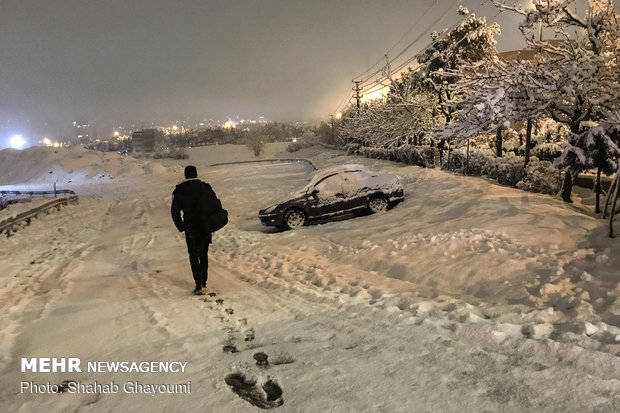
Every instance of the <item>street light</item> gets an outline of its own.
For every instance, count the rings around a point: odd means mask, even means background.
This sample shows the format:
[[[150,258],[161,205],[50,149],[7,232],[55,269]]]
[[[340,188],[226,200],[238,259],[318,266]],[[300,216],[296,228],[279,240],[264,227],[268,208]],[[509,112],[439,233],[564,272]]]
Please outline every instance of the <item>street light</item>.
[[[11,137],[10,142],[11,147],[15,149],[21,149],[26,143],[22,136],[20,135],[13,135],[15,136]]]

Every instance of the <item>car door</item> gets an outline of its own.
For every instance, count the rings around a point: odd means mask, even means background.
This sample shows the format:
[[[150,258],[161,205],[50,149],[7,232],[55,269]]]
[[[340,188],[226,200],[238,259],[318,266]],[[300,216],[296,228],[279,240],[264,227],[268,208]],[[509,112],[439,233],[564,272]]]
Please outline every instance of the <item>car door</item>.
[[[344,210],[344,197],[342,189],[342,178],[341,174],[334,174],[326,177],[319,181],[312,187],[308,189],[308,211],[309,217],[320,217],[329,215]]]
[[[365,175],[363,171],[348,171],[343,174],[343,183],[344,207],[349,210],[364,207],[366,207],[366,200],[368,193],[368,189],[365,184]]]

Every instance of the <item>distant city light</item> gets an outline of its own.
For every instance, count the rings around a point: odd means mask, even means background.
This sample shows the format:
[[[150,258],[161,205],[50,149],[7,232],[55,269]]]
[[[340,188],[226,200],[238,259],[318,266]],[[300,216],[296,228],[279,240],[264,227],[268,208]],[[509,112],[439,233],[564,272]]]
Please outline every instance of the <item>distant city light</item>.
[[[178,126],[177,125],[173,125],[172,128],[173,130],[177,130],[178,128]]]
[[[10,144],[12,148],[17,149],[21,149],[26,143],[26,142],[21,135],[14,135],[10,140]]]
[[[119,136],[119,132],[118,131],[114,131],[113,134],[114,137],[118,137]]]
[[[50,138],[46,137],[39,142],[40,143],[48,147],[55,147],[57,148],[63,146],[62,143],[56,141],[52,141]]]

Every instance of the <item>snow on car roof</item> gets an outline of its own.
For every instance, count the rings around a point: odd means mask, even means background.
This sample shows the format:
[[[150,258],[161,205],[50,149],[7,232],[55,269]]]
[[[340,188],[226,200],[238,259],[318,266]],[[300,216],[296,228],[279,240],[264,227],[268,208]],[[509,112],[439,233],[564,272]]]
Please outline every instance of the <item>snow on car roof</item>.
[[[362,165],[358,164],[345,164],[322,169],[318,170],[311,178],[308,185],[312,185],[313,184],[329,175],[337,173],[345,172],[362,171],[368,171],[366,167]]]
[[[315,174],[314,178],[324,177],[329,174],[337,173],[341,172],[364,171],[369,171],[366,167],[360,164],[348,164],[344,165],[340,165],[332,167],[321,169]]]
[[[311,187],[326,177],[335,174],[345,172],[354,172],[359,171],[366,172],[370,172],[364,165],[358,164],[345,164],[322,169],[316,172],[314,176],[310,179],[308,183],[301,191],[302,193],[307,191]]]

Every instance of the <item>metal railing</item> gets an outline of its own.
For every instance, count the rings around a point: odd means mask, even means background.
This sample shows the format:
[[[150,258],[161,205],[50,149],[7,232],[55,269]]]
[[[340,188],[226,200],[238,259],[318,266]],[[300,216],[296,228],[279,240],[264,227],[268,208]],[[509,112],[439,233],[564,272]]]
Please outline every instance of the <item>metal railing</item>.
[[[74,204],[78,202],[78,196],[72,191],[70,191],[73,195],[58,198],[32,209],[0,221],[0,234],[4,232],[8,238],[12,232],[15,232],[15,228],[20,224],[24,222],[28,225],[32,219],[37,217],[41,213],[47,212],[53,208],[59,210],[62,205],[67,205],[70,203]],[[45,192],[44,190],[39,192]]]
[[[4,190],[0,190],[0,195],[6,196],[7,195],[12,195],[25,196],[23,195],[32,196],[47,196],[54,195],[52,196],[63,195],[75,195],[75,192],[72,190],[61,189],[63,190],[41,191],[20,191]]]
[[[303,162],[309,164],[314,170],[318,170],[318,168],[314,162],[308,159],[302,158],[276,158],[272,159],[261,159],[257,160],[237,161],[231,162],[217,163],[209,165],[211,167],[229,165],[238,164],[261,163],[274,163],[281,162],[292,163]]]

